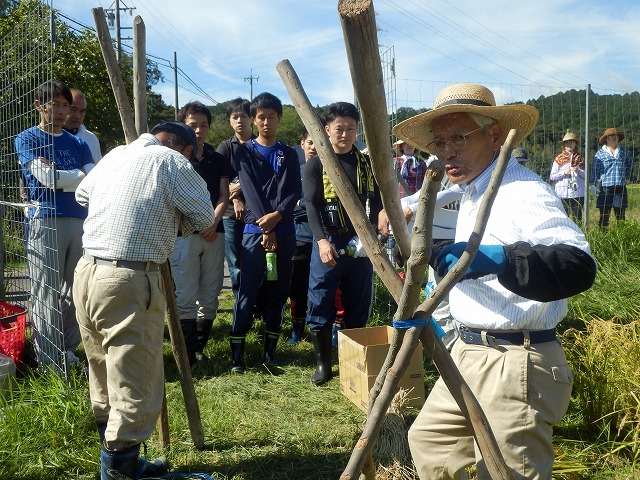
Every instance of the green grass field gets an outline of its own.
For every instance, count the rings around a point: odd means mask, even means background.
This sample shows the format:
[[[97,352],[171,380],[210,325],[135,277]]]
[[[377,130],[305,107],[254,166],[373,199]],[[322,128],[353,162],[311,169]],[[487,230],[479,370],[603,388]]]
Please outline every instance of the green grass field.
[[[171,448],[162,450],[155,434],[148,443],[148,456],[167,455],[175,472],[205,472],[220,480],[277,479],[338,479],[364,424],[365,415],[340,393],[338,378],[319,388],[308,383],[314,368],[313,349],[307,340],[296,346],[278,344],[282,367],[269,370],[261,365],[260,323],[248,337],[247,358],[249,369],[243,376],[226,373],[229,360],[228,334],[231,319],[232,295],[225,290],[206,354],[211,358],[196,365],[193,374],[205,436],[205,449],[199,452],[193,448],[177,372],[168,340],[165,344],[165,369]],[[600,270],[594,288],[571,299],[568,317],[560,325],[567,354],[576,375],[573,400],[568,414],[556,430],[556,450],[555,479],[640,479],[640,469],[636,464],[640,455],[640,335],[638,286],[640,281],[640,188],[632,187],[628,222],[615,222],[606,230],[595,227],[597,211],[592,210],[588,236]],[[0,405],[0,480],[97,479],[100,445],[90,409],[87,383],[84,373],[78,369],[67,382],[55,376],[26,373]],[[411,479],[410,466],[396,466],[380,472],[379,478]],[[387,448],[402,450],[405,435],[386,435]],[[427,389],[436,378],[429,360],[425,359]],[[416,411],[404,412],[409,425]],[[333,374],[339,374],[336,361]]]

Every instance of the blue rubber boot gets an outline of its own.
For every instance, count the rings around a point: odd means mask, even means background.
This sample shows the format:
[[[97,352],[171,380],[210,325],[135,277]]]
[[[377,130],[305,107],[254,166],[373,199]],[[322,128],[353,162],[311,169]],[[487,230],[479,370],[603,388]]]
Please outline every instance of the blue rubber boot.
[[[301,341],[304,334],[305,323],[305,319],[292,318],[291,323],[292,321],[291,332],[291,336],[289,340],[287,340],[287,344],[296,344]]]
[[[337,321],[333,324],[332,329],[332,333],[331,346],[333,350],[337,350],[338,346],[338,332],[343,329],[344,329],[344,322],[340,321],[340,322]]]
[[[137,444],[120,451],[111,451],[103,446],[100,459],[101,476],[101,480],[137,480],[138,460],[140,445]]]

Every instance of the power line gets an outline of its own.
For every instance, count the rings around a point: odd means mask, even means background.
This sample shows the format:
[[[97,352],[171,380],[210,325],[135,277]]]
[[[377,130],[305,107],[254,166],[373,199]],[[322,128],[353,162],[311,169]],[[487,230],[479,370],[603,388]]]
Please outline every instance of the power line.
[[[203,89],[180,68],[178,68],[178,74],[198,91],[191,90],[182,85],[179,87],[195,95],[201,95],[213,102],[214,105],[220,103],[212,97]],[[173,66],[171,61],[165,58],[157,56],[146,52],[145,57],[156,64],[173,70]],[[83,28],[94,34],[96,33],[95,28],[84,24],[58,11],[56,11],[57,16],[62,18]],[[83,31],[67,23],[67,26],[72,30],[79,33],[83,33]],[[122,44],[122,47],[132,53],[133,49],[130,45]],[[174,85],[174,82],[167,80],[167,83]],[[159,63],[164,61],[164,64]]]

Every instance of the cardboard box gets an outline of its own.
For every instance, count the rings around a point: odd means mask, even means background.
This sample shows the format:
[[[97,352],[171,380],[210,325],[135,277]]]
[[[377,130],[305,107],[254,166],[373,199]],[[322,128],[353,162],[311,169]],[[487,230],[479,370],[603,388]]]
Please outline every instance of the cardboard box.
[[[392,336],[393,328],[389,326],[380,326],[355,329],[340,330],[338,334],[338,346],[340,381],[340,391],[362,410],[367,413],[369,391],[373,386],[377,376],[381,369],[387,354]],[[410,400],[407,406],[421,407],[425,400],[425,391],[423,375],[423,356],[422,345],[418,344],[411,358],[410,364],[399,382],[399,387],[409,391]]]

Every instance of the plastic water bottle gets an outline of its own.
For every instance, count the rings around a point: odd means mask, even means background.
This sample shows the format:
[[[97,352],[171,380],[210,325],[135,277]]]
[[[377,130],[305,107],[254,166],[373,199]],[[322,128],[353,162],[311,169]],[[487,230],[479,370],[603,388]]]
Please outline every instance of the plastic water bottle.
[[[274,281],[278,280],[277,267],[277,256],[275,252],[266,252],[266,277],[267,281]]]
[[[337,251],[340,256],[354,256],[355,252],[356,252],[356,248],[353,244],[349,243],[345,246],[345,247]]]

